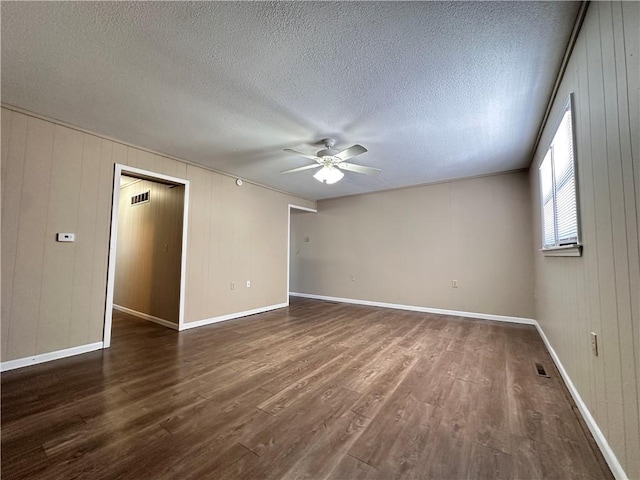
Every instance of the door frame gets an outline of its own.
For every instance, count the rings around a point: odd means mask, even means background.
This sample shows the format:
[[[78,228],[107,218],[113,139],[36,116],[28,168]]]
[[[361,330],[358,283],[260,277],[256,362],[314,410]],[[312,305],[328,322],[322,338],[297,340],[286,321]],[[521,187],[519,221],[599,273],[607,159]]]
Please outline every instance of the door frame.
[[[109,246],[106,302],[105,309],[103,339],[103,348],[109,348],[111,343],[112,318],[113,302],[115,283],[115,272],[117,243],[119,206],[121,175],[126,174],[154,181],[184,185],[184,200],[182,241],[180,285],[178,330],[183,330],[186,278],[187,238],[189,195],[190,182],[188,180],[116,163],[114,170],[111,226]]]
[[[295,205],[296,204],[288,204],[288,223],[287,230],[288,234],[287,239],[287,300],[286,302],[289,306],[290,286],[290,275],[291,243],[291,211],[292,209],[304,211],[313,213],[317,213],[317,209]]]

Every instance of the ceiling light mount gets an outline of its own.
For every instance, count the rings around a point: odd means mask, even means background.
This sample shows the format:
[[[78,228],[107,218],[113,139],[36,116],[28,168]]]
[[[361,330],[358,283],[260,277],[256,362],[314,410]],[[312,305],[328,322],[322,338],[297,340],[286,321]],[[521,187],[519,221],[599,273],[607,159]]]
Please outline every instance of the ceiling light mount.
[[[335,139],[329,137],[321,140],[319,143],[323,144],[327,150],[331,150],[335,145],[336,142]]]

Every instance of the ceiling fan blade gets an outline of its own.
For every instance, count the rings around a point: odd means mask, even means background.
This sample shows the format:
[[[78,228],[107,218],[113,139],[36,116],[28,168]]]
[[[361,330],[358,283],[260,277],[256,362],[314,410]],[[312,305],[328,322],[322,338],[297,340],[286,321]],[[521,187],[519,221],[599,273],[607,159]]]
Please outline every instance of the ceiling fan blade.
[[[290,149],[284,149],[284,151],[294,153],[301,156],[317,161],[318,161],[318,157],[313,155],[307,154],[296,150]]]
[[[339,158],[343,161],[353,157],[361,154],[367,152],[367,149],[360,145],[356,144],[338,153],[334,156]]]
[[[318,168],[322,166],[321,164],[311,164],[313,165],[308,165],[284,171],[281,172],[281,174],[293,173],[310,169]]]
[[[372,175],[378,175],[382,172],[380,169],[369,167],[343,162],[338,164],[337,163],[338,168],[345,170],[363,174]]]

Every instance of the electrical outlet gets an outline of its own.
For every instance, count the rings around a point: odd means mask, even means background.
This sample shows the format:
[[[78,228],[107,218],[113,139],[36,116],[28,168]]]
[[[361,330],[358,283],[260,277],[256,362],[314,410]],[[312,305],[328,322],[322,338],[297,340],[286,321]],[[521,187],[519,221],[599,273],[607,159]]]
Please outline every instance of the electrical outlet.
[[[355,275],[350,275],[350,281],[355,281]]]
[[[246,287],[249,288],[251,287],[251,283],[250,280],[247,280],[246,283]]]
[[[458,284],[457,280],[452,280],[451,284],[452,288],[458,288]]]
[[[231,282],[230,284],[230,288],[231,290],[235,290],[235,282]]]
[[[598,356],[598,341],[597,334],[594,332],[590,332],[592,354],[593,352],[594,356]]]

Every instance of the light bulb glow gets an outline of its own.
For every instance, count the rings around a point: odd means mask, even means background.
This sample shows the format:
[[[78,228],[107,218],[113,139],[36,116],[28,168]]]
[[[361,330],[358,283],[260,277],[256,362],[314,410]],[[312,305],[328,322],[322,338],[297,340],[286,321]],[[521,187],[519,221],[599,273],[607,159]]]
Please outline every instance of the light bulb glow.
[[[329,184],[333,184],[339,181],[344,177],[344,173],[338,169],[332,166],[324,166],[317,172],[313,175],[315,179],[323,183]]]

